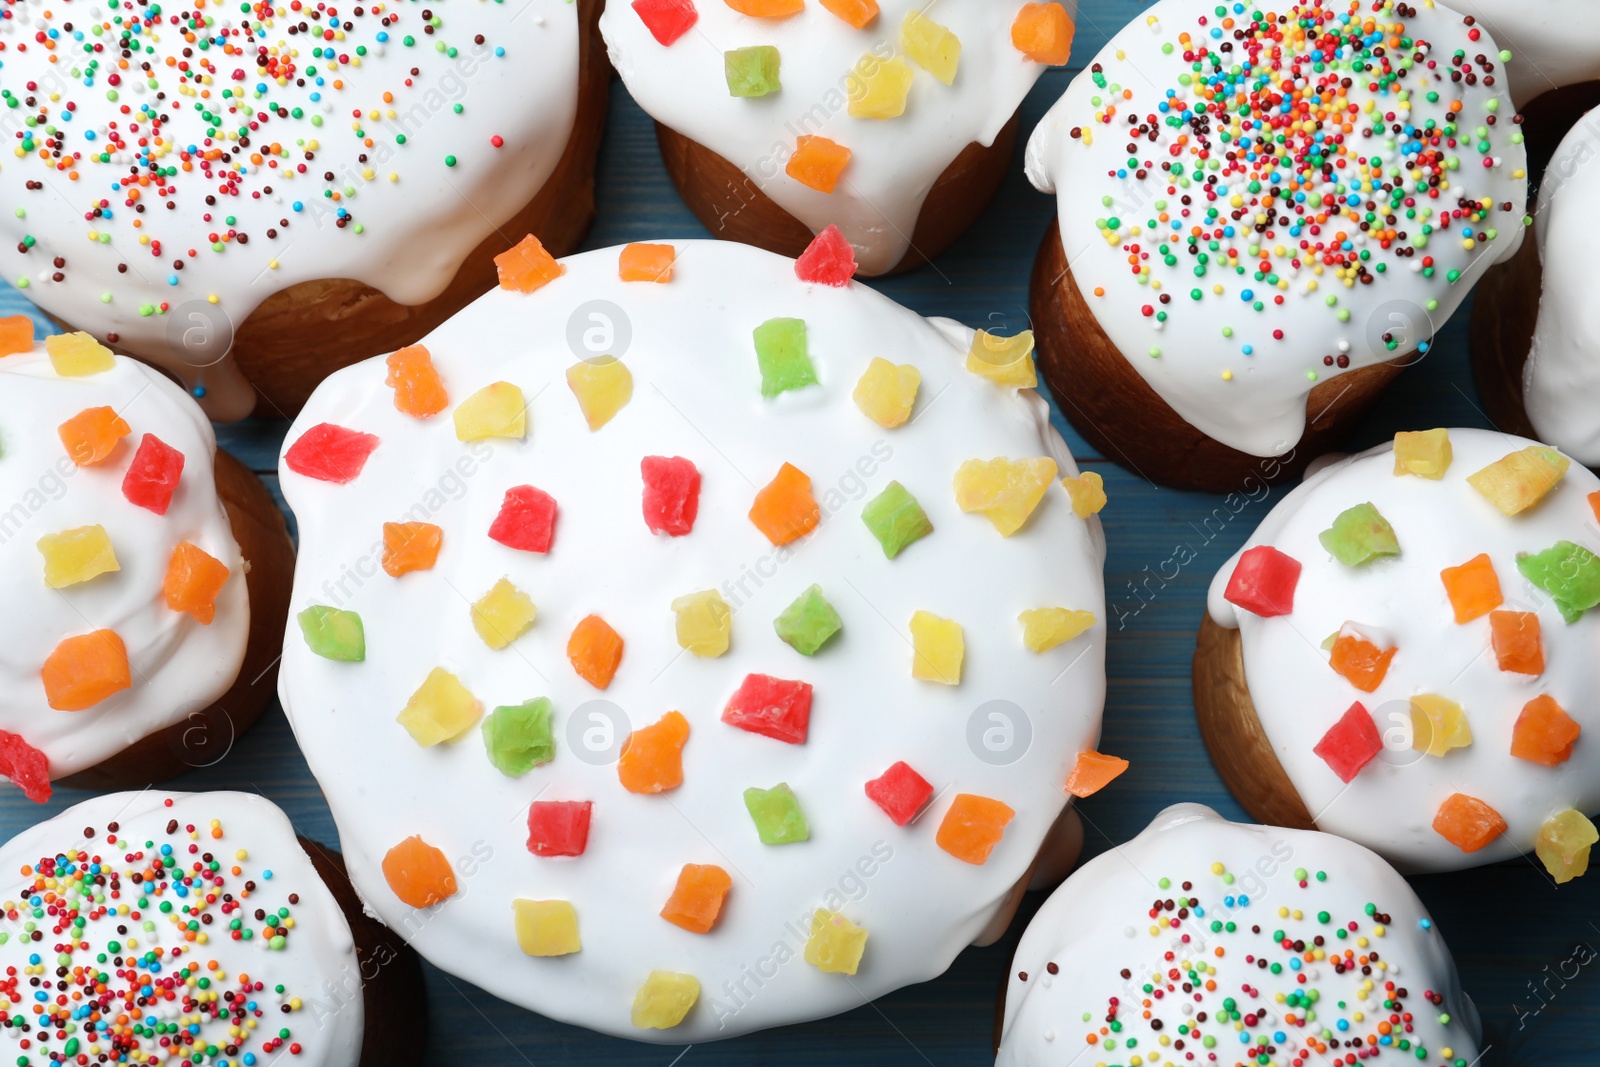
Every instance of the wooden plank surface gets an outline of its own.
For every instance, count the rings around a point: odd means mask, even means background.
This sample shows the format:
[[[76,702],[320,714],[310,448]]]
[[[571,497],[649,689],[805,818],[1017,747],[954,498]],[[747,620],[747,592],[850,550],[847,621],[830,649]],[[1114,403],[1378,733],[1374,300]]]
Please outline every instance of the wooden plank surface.
[[[1211,769],[1193,723],[1188,668],[1207,583],[1283,492],[1206,527],[1222,498],[1161,490],[1092,454],[1057,414],[1056,421],[1080,459],[1104,475],[1111,502],[1104,516],[1108,539],[1109,694],[1102,749],[1133,758],[1133,768],[1108,791],[1081,803],[1092,855],[1136,834],[1164,806],[1182,800],[1204,801],[1230,817],[1243,816]],[[430,1065],[496,1067],[524,1065],[815,1064],[988,1064],[993,1001],[1021,923],[999,945],[964,953],[946,975],[830,1020],[684,1050],[638,1045],[554,1023],[510,1006],[432,968]],[[1492,1048],[1484,1063],[1575,1065],[1600,1060],[1600,973],[1567,961],[1595,957],[1600,937],[1600,874],[1556,889],[1533,861],[1519,861],[1470,872],[1413,880],[1454,949],[1465,987],[1479,1007]],[[1026,287],[1034,250],[1053,214],[1053,200],[1033,191],[1021,173],[1021,144],[1002,194],[976,227],[930,268],[873,285],[918,312],[955,318],[972,325],[1027,326]],[[586,247],[706,235],[680,202],[661,168],[651,124],[618,82],[598,176],[600,217]],[[171,783],[173,790],[232,788],[260,791],[286,809],[303,834],[331,843],[338,839],[328,812],[281,712],[276,708],[222,760]],[[1442,331],[1426,361],[1405,373],[1349,444],[1354,449],[1377,443],[1399,429],[1487,425],[1468,370],[1465,310]],[[276,494],[276,456],[286,425],[278,421],[219,427],[221,443],[261,473]],[[1127,0],[1081,0],[1079,62],[1145,5]],[[1068,71],[1046,75],[1024,105],[1022,130],[1028,131],[1067,85]],[[0,793],[0,833],[8,837],[45,813],[8,789]],[[0,315],[27,308],[17,293],[0,286]],[[1193,549],[1194,561],[1176,571],[1165,565],[1181,543]],[[51,814],[85,797],[62,789],[47,809]],[[1034,893],[1023,909],[1024,921],[1043,900]]]

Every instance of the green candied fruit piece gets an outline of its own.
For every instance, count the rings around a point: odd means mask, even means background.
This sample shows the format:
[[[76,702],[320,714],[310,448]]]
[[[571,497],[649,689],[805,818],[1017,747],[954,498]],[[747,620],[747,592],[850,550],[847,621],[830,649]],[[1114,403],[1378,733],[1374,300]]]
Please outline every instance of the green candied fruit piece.
[[[808,353],[806,324],[802,319],[777,318],[766,321],[755,329],[754,338],[762,380],[762,396],[770,400],[784,392],[819,383]]]
[[[1548,593],[1568,624],[1576,622],[1584,612],[1600,603],[1600,558],[1587,549],[1563,539],[1550,548],[1536,554],[1518,553],[1517,566],[1520,573],[1537,587]]]
[[[297,618],[307,645],[313,653],[327,659],[345,662],[363,662],[365,657],[364,627],[358,613],[322,605],[313,605],[299,613]]]
[[[554,758],[555,748],[551,723],[551,702],[546,698],[540,697],[519,704],[497,707],[480,725],[489,760],[495,768],[508,777],[519,777],[535,767],[549,762]]]
[[[797,799],[787,783],[780,783],[770,789],[748,788],[743,793],[746,808],[756,825],[759,837],[763,844],[774,845],[803,842],[809,839],[809,827]]]
[[[915,497],[897,481],[891,481],[885,489],[865,506],[862,513],[863,521],[882,547],[887,558],[893,559],[907,546],[932,532],[933,526]]]
[[[775,630],[780,638],[805,656],[812,656],[842,628],[842,621],[834,608],[825,598],[819,585],[813,584],[791,603],[774,621]]]
[[[1394,529],[1370,502],[1356,505],[1338,515],[1330,528],[1319,535],[1319,541],[1326,550],[1346,566],[1359,566],[1379,557],[1400,555],[1400,547]]]
[[[733,49],[724,54],[726,79],[730,95],[736,97],[761,97],[780,90],[780,54],[778,48],[768,45],[762,45]]]

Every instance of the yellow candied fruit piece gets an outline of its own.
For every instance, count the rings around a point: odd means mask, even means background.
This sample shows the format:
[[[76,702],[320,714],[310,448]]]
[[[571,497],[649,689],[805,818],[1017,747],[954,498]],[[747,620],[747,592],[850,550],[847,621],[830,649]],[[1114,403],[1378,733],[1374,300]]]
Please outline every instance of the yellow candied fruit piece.
[[[637,992],[632,1006],[631,1019],[634,1026],[641,1029],[670,1029],[680,1024],[698,1000],[701,988],[698,980],[692,975],[658,970],[650,972],[645,982]]]
[[[1069,477],[1061,479],[1061,484],[1068,494],[1075,514],[1080,518],[1085,518],[1098,513],[1104,508],[1108,500],[1102,476],[1092,471],[1085,471],[1077,477]]]
[[[851,396],[862,413],[883,428],[888,429],[902,425],[909,419],[920,386],[921,372],[911,364],[897,365],[880,357],[874,357],[859,380]]]
[[[1013,336],[1005,336],[977,330],[965,360],[965,369],[1002,386],[1018,388],[1036,388],[1038,381],[1034,360],[1035,340],[1032,330],[1023,331]]]
[[[529,595],[520,590],[507,577],[503,577],[471,607],[472,623],[477,634],[490,649],[499,650],[506,648],[533,625],[537,612],[536,606]]]
[[[964,637],[960,623],[920,610],[914,613],[910,623],[914,652],[912,673],[914,678],[946,685],[959,685],[964,657]]]
[[[111,351],[85,332],[49,336],[45,340],[46,351],[57,374],[63,377],[85,376],[112,370],[115,365],[115,359]]]
[[[120,571],[120,566],[108,534],[102,525],[90,525],[46,535],[38,540],[37,546],[45,561],[45,581],[48,588],[59,589],[88,581],[102,574]]]
[[[633,379],[630,371],[618,358],[608,356],[576,363],[566,371],[567,383],[577,398],[591,432],[598,430],[611,420],[631,399],[633,388]]]
[[[963,463],[955,475],[954,486],[958,505],[963,512],[978,512],[987,516],[1002,536],[1010,536],[1020,530],[1043,498],[1058,469],[1054,459],[1044,458],[1017,460],[1001,458],[986,461],[970,460]]]
[[[946,27],[935,22],[914,9],[905,16],[901,28],[901,48],[911,59],[945,85],[952,85],[957,72],[962,48],[959,38]]]
[[[1442,757],[1452,750],[1471,745],[1473,738],[1469,723],[1459,704],[1437,694],[1423,694],[1410,697],[1410,712],[1413,729],[1413,749],[1431,756]]]
[[[1506,516],[1513,516],[1532,507],[1554,488],[1570,467],[1571,461],[1554,449],[1535,445],[1510,454],[1469,476],[1466,480]]]
[[[1548,872],[1559,885],[1586,874],[1590,860],[1591,846],[1600,841],[1600,832],[1580,811],[1569,809],[1552,816],[1541,828],[1536,843],[1536,853]]]
[[[1023,642],[1028,649],[1036,653],[1042,653],[1076,637],[1088,630],[1097,620],[1093,612],[1055,607],[1024,610],[1018,618],[1024,629]]]
[[[676,617],[676,637],[681,648],[697,656],[705,658],[716,658],[727,652],[730,644],[732,621],[732,609],[718,591],[713,589],[689,594],[675,599],[671,605]]]
[[[534,900],[518,898],[513,901],[516,935],[519,946],[525,954],[535,957],[554,957],[578,953],[581,949],[577,914],[572,904],[565,900]]]
[[[1426,431],[1398,432],[1395,436],[1393,446],[1395,461],[1394,474],[1398,476],[1408,474],[1431,480],[1440,480],[1448,469],[1453,459],[1453,452],[1447,429],[1440,428]]]
[[[419,745],[426,748],[459,737],[477,722],[482,712],[482,705],[455,675],[442,668],[434,668],[408,701],[397,720]]]
[[[804,948],[804,960],[822,972],[850,975],[857,973],[869,933],[838,912],[816,909],[813,913],[810,936]]]
[[[914,74],[910,66],[899,56],[886,61],[870,53],[863,56],[848,77],[849,95],[847,110],[850,117],[886,120],[896,118],[904,113]]]
[[[498,437],[520,439],[526,435],[527,421],[526,404],[522,390],[511,383],[500,381],[480,389],[459,404],[452,415],[458,440],[469,442]]]

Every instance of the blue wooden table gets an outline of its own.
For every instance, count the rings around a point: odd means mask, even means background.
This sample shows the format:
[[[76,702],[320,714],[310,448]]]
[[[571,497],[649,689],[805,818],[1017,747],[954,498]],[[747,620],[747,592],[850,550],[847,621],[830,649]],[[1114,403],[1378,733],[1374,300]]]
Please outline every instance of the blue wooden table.
[[[1111,503],[1103,514],[1108,540],[1109,691],[1102,749],[1133,759],[1132,769],[1106,791],[1080,803],[1091,856],[1133,836],[1163,807],[1180,800],[1202,801],[1232,818],[1244,817],[1211,768],[1193,721],[1189,659],[1209,580],[1283,493],[1283,489],[1233,515],[1213,496],[1161,490],[1096,455],[1057,414],[1056,421],[1082,464],[1103,474]],[[837,1064],[842,1065],[989,1064],[994,997],[1023,924],[1044,899],[1032,893],[1011,933],[992,949],[968,949],[941,979],[895,993],[845,1016],[686,1050],[640,1045],[549,1022],[430,968],[431,1028],[428,1063],[442,1067],[580,1064]],[[1489,1064],[1594,1064],[1600,1053],[1600,873],[1557,889],[1532,858],[1474,871],[1412,880],[1454,949],[1465,987],[1484,1016]],[[1010,331],[1027,327],[1027,284],[1034,251],[1054,211],[1054,200],[1032,190],[1021,173],[1021,142],[1011,176],[977,227],[926,270],[870,284],[917,311]],[[651,123],[616,82],[599,170],[599,219],[585,247],[707,235],[677,197],[659,161]],[[280,710],[275,707],[223,760],[170,783],[174,790],[229,788],[259,791],[285,808],[303,834],[330,843],[338,840],[330,815]],[[1465,309],[1443,330],[1427,359],[1404,374],[1348,444],[1363,449],[1407,428],[1487,425],[1469,372]],[[276,458],[286,423],[255,422],[218,428],[220,443],[260,473],[276,493]],[[1083,62],[1145,5],[1128,0],[1082,0],[1075,62]],[[0,791],[0,836],[9,837],[45,813],[12,790]],[[1030,131],[1073,73],[1056,70],[1042,79],[1023,107],[1022,130]],[[0,286],[0,316],[28,307],[14,291]],[[1195,558],[1172,579],[1168,562],[1184,543]],[[86,797],[61,789],[47,808],[52,814]]]

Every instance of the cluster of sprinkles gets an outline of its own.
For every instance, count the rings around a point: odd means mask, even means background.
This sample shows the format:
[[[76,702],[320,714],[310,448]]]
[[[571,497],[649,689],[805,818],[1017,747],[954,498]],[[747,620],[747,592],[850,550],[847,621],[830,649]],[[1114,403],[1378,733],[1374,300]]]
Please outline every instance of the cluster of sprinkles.
[[[1453,617],[1439,624],[1478,629],[1501,671],[1543,681],[1545,662],[1539,614],[1506,608],[1495,560],[1486,552],[1442,570],[1439,577]],[[1538,505],[1563,479],[1571,466],[1569,458],[1544,445],[1528,445],[1467,476],[1464,481],[1511,523]],[[1518,552],[1513,565],[1522,579],[1544,592],[1568,625],[1600,604],[1600,556],[1571,541],[1561,540],[1539,552]],[[1261,618],[1293,615],[1302,562],[1267,544],[1243,551],[1223,593],[1230,603]],[[1540,691],[1528,699],[1516,716],[1508,756],[1554,770],[1569,761],[1582,729],[1550,693]],[[1346,508],[1318,538],[1340,567],[1360,570],[1403,555],[1399,533],[1370,501]],[[1375,628],[1346,620],[1324,644],[1330,667],[1360,693],[1374,693],[1382,683],[1394,658],[1406,652]],[[1356,699],[1318,741],[1312,751],[1346,784],[1356,779],[1384,748],[1384,740],[1369,708]],[[1438,693],[1414,693],[1409,698],[1413,750],[1439,760],[1474,743],[1470,716],[1457,701]],[[1585,873],[1600,832],[1580,810],[1566,809],[1551,816],[1542,826],[1532,847],[1554,880],[1565,883]],[[1435,832],[1468,855],[1486,848],[1509,829],[1505,818],[1484,799],[1454,791],[1440,802],[1431,824]],[[1447,429],[1397,433],[1393,443],[1394,477],[1442,480],[1452,468],[1453,452]],[[1600,520],[1600,491],[1586,497],[1595,518]],[[1487,708],[1483,713],[1504,717],[1511,709]]]
[[[1392,0],[1304,0],[1274,12],[1261,5],[1219,4],[1173,35],[1153,13],[1144,20],[1164,56],[1181,58],[1186,68],[1151,100],[1112,80],[1101,62],[1091,66],[1093,119],[1069,131],[1085,147],[1103,139],[1125,147],[1125,158],[1105,175],[1120,190],[1138,183],[1156,197],[1139,216],[1143,200],[1102,196],[1096,227],[1107,244],[1125,254],[1128,270],[1145,292],[1139,303],[1101,313],[1148,321],[1152,336],[1147,355],[1160,359],[1167,321],[1188,306],[1221,305],[1221,351],[1247,358],[1284,351],[1304,361],[1307,380],[1351,365],[1353,347],[1347,339],[1325,352],[1316,336],[1295,336],[1296,321],[1277,309],[1320,305],[1341,327],[1352,321],[1351,290],[1377,285],[1398,271],[1411,276],[1417,310],[1430,314],[1501,236],[1495,225],[1522,225],[1526,177],[1519,116],[1503,112],[1497,71],[1511,56],[1444,48],[1416,34],[1417,7]],[[1372,357],[1405,356],[1404,345],[1425,353],[1429,341],[1388,330]],[[1468,16],[1460,36],[1469,45],[1483,36]],[[1091,291],[1105,299],[1106,284]]]
[[[259,943],[267,953],[285,950],[295,935],[297,893],[273,894],[287,903],[275,908],[251,904],[273,878],[271,869],[254,872],[247,849],[226,850],[224,824],[217,818],[200,825],[169,818],[162,833],[131,839],[114,820],[102,831],[86,826],[82,842],[22,867],[20,896],[6,900],[0,926],[0,946],[15,945],[7,954],[26,962],[6,966],[0,985],[5,1039],[16,1047],[18,1067],[95,1062],[139,1064],[148,1067],[250,1067],[281,1051],[296,1057],[304,1051],[287,1018],[302,1009],[302,1000],[280,984],[270,985],[246,973],[229,974],[208,948],[216,939]],[[262,957],[262,970],[270,970],[271,956]]]
[[[1125,996],[1110,995],[1102,1007],[1082,1013],[1083,1041],[1097,1053],[1096,1067],[1199,1064],[1247,1067],[1301,1067],[1307,1063],[1349,1067],[1368,1060],[1406,1060],[1443,1067],[1470,1067],[1453,1047],[1428,1049],[1416,1033],[1419,1012],[1446,1028],[1453,1022],[1440,992],[1423,989],[1420,1004],[1398,979],[1400,968],[1381,949],[1392,919],[1377,903],[1367,902],[1356,916],[1282,905],[1270,913],[1237,886],[1234,874],[1218,860],[1205,876],[1176,883],[1164,876],[1156,884],[1162,894],[1149,903],[1147,937],[1164,945],[1160,965],[1136,964],[1120,968]],[[1339,883],[1340,873],[1295,868],[1294,888],[1315,898]],[[1050,984],[1062,965],[1051,961],[1042,976],[1018,972],[1018,982]],[[1433,935],[1431,920],[1421,919],[1418,928]]]
[[[444,667],[432,668],[398,714],[393,728],[424,749],[461,739],[476,726],[490,767],[517,778],[557,757],[550,699],[540,697],[486,710],[464,679]],[[452,433],[460,442],[523,438],[528,431],[528,395],[515,382],[491,382],[457,402],[426,347],[414,345],[387,358],[395,408],[417,421],[419,432]],[[1020,531],[1059,480],[1053,458],[969,460],[953,473],[957,510],[985,516],[1003,538]],[[704,525],[736,517],[700,514],[701,470],[686,457],[642,455],[637,468],[617,473],[640,502],[644,527],[662,538],[691,537]],[[749,673],[732,688],[719,722],[790,746],[807,744],[814,691],[805,680]],[[684,782],[683,748],[692,743],[689,719],[672,710],[629,736],[615,769],[622,790],[645,795],[669,792]],[[385,444],[376,434],[322,422],[304,431],[284,452],[289,472],[337,486],[355,482]],[[787,462],[752,501],[747,518],[773,546],[791,545],[803,562],[805,541],[825,520],[806,473]],[[755,366],[764,398],[820,387],[802,318],[762,322],[753,331]],[[938,847],[960,862],[982,866],[999,843],[1015,811],[998,798],[962,793],[950,798],[933,836]],[[399,900],[418,909],[446,903],[458,890],[446,852],[414,835],[391,847],[383,862],[384,877]],[[468,533],[535,556],[551,552],[557,540],[559,504],[542,488],[513,486],[489,529]],[[887,565],[936,531],[911,489],[892,481],[860,514],[863,543],[879,548]],[[527,808],[528,850],[538,857],[582,857],[593,819],[607,817],[601,800],[536,800]],[[890,431],[910,420],[922,381],[918,368],[874,357],[862,372],[851,397],[861,416]],[[567,370],[567,384],[591,433],[626,415],[633,392],[633,374],[620,358],[580,361]],[[662,919],[696,935],[712,935],[733,879],[720,866],[686,864],[660,914]],[[960,685],[965,645],[961,623],[919,610],[909,622],[913,678],[930,685]],[[734,611],[717,590],[688,592],[671,603],[678,645],[688,654],[713,660],[727,652],[733,640]],[[560,956],[582,951],[577,907],[572,900],[514,900],[516,940],[529,956]],[[488,649],[504,650],[533,630],[538,611],[531,597],[506,576],[470,605],[472,627]],[[297,616],[302,636],[310,652],[353,671],[366,661],[366,627],[356,611],[315,603]],[[811,585],[771,623],[796,654],[795,667],[823,655],[845,622],[819,585]],[[802,798],[785,782],[743,791],[754,837],[770,847],[805,842],[812,832]],[[597,690],[607,690],[623,663],[626,640],[606,619],[589,614],[565,637],[567,658],[575,674]],[[965,368],[1002,390],[1035,386],[1032,334],[1009,338],[977,333]],[[694,975],[654,970],[640,984],[631,1017],[637,1028],[679,1026],[698,1000],[700,987]],[[382,568],[396,582],[433,568],[446,534],[441,527],[398,517],[384,524]],[[804,958],[824,972],[855,974],[869,933],[838,911],[816,910]],[[905,762],[897,761],[861,787],[894,825],[907,828],[935,800],[935,786]],[[1022,644],[1040,656],[1085,634],[1096,622],[1093,612],[1048,606],[1025,610],[1017,620]],[[531,236],[497,259],[501,289],[528,294],[558,282],[566,270]],[[830,225],[794,265],[804,283],[848,287],[857,267],[851,245]],[[676,252],[672,246],[635,244],[620,250],[617,270],[622,282],[671,285]],[[1122,759],[1090,751],[1081,753],[1063,787],[1078,797],[1096,792],[1127,769]],[[1098,475],[1059,479],[1067,505],[1086,520],[1106,503]]]

